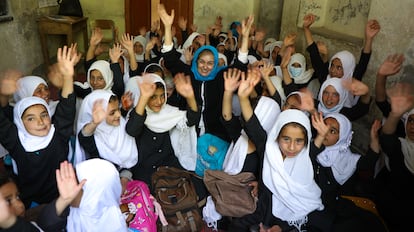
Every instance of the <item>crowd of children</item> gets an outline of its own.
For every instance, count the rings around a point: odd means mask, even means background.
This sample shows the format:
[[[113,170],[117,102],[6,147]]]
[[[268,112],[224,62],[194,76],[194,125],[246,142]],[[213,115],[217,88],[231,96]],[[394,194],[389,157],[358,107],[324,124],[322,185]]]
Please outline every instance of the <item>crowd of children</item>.
[[[181,17],[177,21],[184,40],[180,45],[175,36],[174,9],[169,14],[161,3],[158,8],[159,21],[155,22],[149,31],[142,28],[139,35],[122,34],[108,51],[109,60],[97,59],[103,51],[100,45],[103,35],[99,28],[93,28],[85,58],[86,83],[75,81],[75,65],[81,60],[76,45],[65,46],[57,50],[57,62],[50,67],[47,77],[29,76],[10,70],[0,74],[0,142],[11,161],[0,175],[0,231],[129,231],[119,206],[120,198],[130,180],[140,180],[146,183],[152,192],[151,176],[161,166],[171,166],[194,173],[197,157],[197,138],[208,133],[230,143],[221,171],[234,175],[244,172],[253,173],[257,179],[248,183],[252,196],[258,201],[254,213],[238,217],[218,214],[210,197],[203,211],[206,223],[221,231],[408,231],[411,210],[414,206],[412,185],[414,181],[414,88],[406,83],[399,83],[386,91],[387,78],[399,72],[405,57],[397,54],[388,56],[378,69],[375,87],[375,102],[384,116],[372,122],[369,146],[363,155],[351,149],[353,134],[352,122],[368,114],[372,98],[368,86],[362,81],[371,56],[374,39],[381,28],[377,20],[368,20],[365,29],[365,42],[358,65],[353,54],[343,49],[329,58],[326,44],[313,40],[310,28],[317,16],[309,14],[304,17],[303,24],[307,54],[298,53],[295,48],[296,34],[289,34],[281,41],[267,37],[264,31],[255,27],[253,15],[234,22],[226,32],[220,16],[203,34]],[[375,212],[358,207],[348,196],[364,197],[376,204]],[[194,176],[193,180],[199,199],[207,198],[210,194],[201,179]],[[59,99],[51,99],[49,88],[50,83],[59,89]],[[34,211],[35,217],[29,220],[24,215]],[[308,55],[311,65],[305,62]]]

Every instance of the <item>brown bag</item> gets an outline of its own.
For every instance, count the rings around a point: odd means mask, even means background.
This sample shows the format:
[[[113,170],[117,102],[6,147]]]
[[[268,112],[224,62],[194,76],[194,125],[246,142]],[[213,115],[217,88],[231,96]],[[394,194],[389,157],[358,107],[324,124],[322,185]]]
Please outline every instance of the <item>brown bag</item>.
[[[159,167],[156,172],[152,175],[152,186],[156,199],[161,206],[168,223],[168,226],[162,226],[159,222],[158,225],[159,231],[178,232],[186,231],[191,232],[201,231],[203,223],[197,195],[191,179],[191,174],[188,172],[177,168],[164,166],[166,167]]]
[[[236,175],[230,175],[222,171],[212,170],[206,170],[204,174],[204,182],[214,201],[216,210],[223,216],[240,217],[253,213],[256,209],[257,200],[251,194],[251,187],[247,185],[251,181],[255,180],[254,174],[249,172],[243,172]]]

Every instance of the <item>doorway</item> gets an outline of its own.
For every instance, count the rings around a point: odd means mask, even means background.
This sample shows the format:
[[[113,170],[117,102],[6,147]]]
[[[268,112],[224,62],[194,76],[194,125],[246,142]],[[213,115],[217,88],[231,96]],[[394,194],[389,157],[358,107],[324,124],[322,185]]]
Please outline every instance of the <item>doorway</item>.
[[[194,11],[193,8],[194,4],[194,0],[142,0],[138,1],[134,0],[125,0],[125,18],[126,32],[134,35],[138,35],[141,27],[145,26],[148,31],[151,27],[151,23],[158,19],[157,7],[159,2],[165,5],[166,10],[169,14],[173,8],[175,11],[174,25],[177,30],[176,36],[180,45],[182,43],[181,34],[177,23],[180,16],[182,16],[187,19],[187,29],[193,22]]]

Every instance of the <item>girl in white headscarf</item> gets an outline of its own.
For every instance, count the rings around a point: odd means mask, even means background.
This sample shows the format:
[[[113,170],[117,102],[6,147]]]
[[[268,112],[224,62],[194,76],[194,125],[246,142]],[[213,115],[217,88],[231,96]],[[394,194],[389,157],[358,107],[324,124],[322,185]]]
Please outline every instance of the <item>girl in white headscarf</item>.
[[[409,222],[413,218],[408,214],[406,214],[407,210],[411,210],[414,205],[413,196],[414,192],[412,187],[414,183],[414,107],[413,87],[407,88],[409,85],[398,84],[387,92],[391,105],[391,111],[386,119],[382,129],[382,133],[379,138],[382,150],[388,155],[390,170],[386,175],[377,176],[375,180],[375,199],[378,210],[389,227],[390,231],[407,231],[413,229]],[[401,118],[404,118],[405,133],[405,137],[399,137],[396,128]]]
[[[363,157],[359,154],[353,153],[350,149],[352,137],[352,124],[345,116],[339,113],[329,113],[323,119],[320,113],[317,118],[312,114],[312,122],[319,134],[324,134],[323,139],[321,142],[323,151],[316,155],[314,153],[311,157],[314,163],[315,175],[315,179],[322,192],[322,198],[324,206],[335,215],[333,223],[332,231],[386,231],[384,225],[375,214],[371,212],[358,207],[350,200],[342,196],[365,196],[371,192],[368,186],[372,183],[372,178],[366,177],[368,173],[373,173],[379,154],[373,150],[372,143],[369,150]],[[321,133],[320,127],[315,126],[315,121],[321,122],[324,133]]]
[[[77,148],[75,154],[75,164],[87,159],[97,157],[105,159],[115,164],[120,168],[130,168],[136,164],[138,160],[138,152],[134,138],[128,135],[125,130],[126,121],[121,115],[119,109],[119,102],[116,96],[108,90],[95,90],[83,100],[79,113],[77,125],[78,130],[77,139]]]
[[[19,87],[12,97],[14,97],[14,101],[16,102],[26,97],[35,96],[42,98],[47,102],[52,115],[53,115],[56,109],[56,106],[58,102],[51,99],[50,98],[50,91],[47,83],[43,78],[36,76],[26,76],[21,78],[16,82]]]
[[[86,179],[79,203],[74,203],[70,208],[67,224],[67,232],[73,232],[112,231],[127,232],[128,230],[124,216],[121,212],[119,205],[121,193],[122,189],[118,172],[114,165],[108,161],[96,158],[94,159],[86,160],[76,165],[76,175],[79,181]]]
[[[60,78],[63,84],[60,98],[53,119],[49,106],[45,100],[41,98],[32,96],[23,98],[16,103],[13,114],[14,120],[12,122],[6,118],[2,108],[0,111],[0,143],[8,150],[10,155],[16,163],[18,173],[17,178],[18,186],[21,192],[20,196],[26,207],[30,206],[32,202],[43,203],[48,203],[57,197],[58,193],[55,180],[55,169],[59,167],[60,162],[66,160],[69,149],[68,143],[73,130],[73,119],[75,115],[75,97],[73,93],[73,77],[74,71],[73,67],[76,62],[77,56],[71,53],[71,48],[67,49],[65,45],[64,49],[59,48],[57,54],[58,62],[58,66],[66,70]],[[13,94],[16,90],[16,82],[14,88],[2,89],[0,95],[8,95]]]
[[[318,97],[318,110],[324,114],[333,113],[341,113],[345,115],[349,120],[353,121],[367,114],[369,110],[370,96],[368,86],[358,80],[351,78],[348,82],[341,78],[330,78],[325,81],[322,85],[319,92]],[[361,96],[357,104],[351,107],[347,107],[345,103],[348,98],[349,92],[345,87],[345,86],[352,91],[354,95]]]
[[[96,57],[94,57],[85,64],[87,71],[86,82],[83,83],[78,81],[74,81],[74,85],[76,96],[82,99],[88,94],[93,91],[99,89],[110,90],[120,99],[123,93],[124,89],[124,84],[123,75],[119,63],[120,58],[123,53],[123,51],[120,44],[116,44],[114,47],[109,50],[110,62],[103,60],[96,60]],[[90,66],[86,65],[90,63]]]
[[[128,134],[134,137],[139,151],[139,162],[131,169],[134,179],[141,179],[150,185],[151,175],[160,166],[172,166],[189,170],[194,170],[196,162],[196,135],[195,126],[201,115],[194,97],[194,93],[188,76],[180,75],[176,75],[175,80],[176,88],[179,93],[187,99],[188,108],[185,112],[177,108],[166,104],[167,99],[165,82],[162,78],[154,74],[147,74],[136,80],[140,91],[134,94],[138,99],[134,110],[130,112],[126,128]]]
[[[224,74],[225,82],[225,90],[223,100],[222,122],[226,129],[232,139],[223,163],[223,171],[231,175],[235,175],[244,172],[250,172],[255,175],[256,180],[249,183],[252,188],[251,195],[256,198],[258,194],[258,183],[261,178],[261,165],[263,162],[263,157],[265,146],[266,137],[274,123],[280,111],[280,107],[276,101],[271,98],[263,96],[257,98],[249,99],[254,90],[254,86],[260,82],[260,71],[249,70],[246,75],[238,70],[230,69]],[[222,218],[213,215],[220,215],[215,209],[215,204],[209,204],[209,199],[207,199],[207,204],[203,211],[203,218],[208,224],[217,226],[216,221]],[[232,99],[233,93],[238,90],[242,114],[241,118],[235,116],[232,112]],[[240,124],[240,120],[245,122]]]

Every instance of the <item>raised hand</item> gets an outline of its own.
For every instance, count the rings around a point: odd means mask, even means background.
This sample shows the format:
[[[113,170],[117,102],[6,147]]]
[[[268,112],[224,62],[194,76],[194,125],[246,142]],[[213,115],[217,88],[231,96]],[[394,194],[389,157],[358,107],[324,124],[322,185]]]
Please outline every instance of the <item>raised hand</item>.
[[[365,95],[369,93],[369,87],[364,83],[354,78],[351,79],[353,80],[343,80],[343,83],[342,81],[343,86],[355,96],[361,96]]]
[[[254,16],[252,15],[251,14],[248,18],[244,19],[243,20],[241,26],[241,32],[244,38],[248,38],[250,33],[250,31],[252,28],[252,27],[254,20]]]
[[[101,123],[106,118],[107,114],[106,109],[104,109],[103,104],[104,100],[102,99],[98,99],[100,100],[96,100],[93,104],[92,115],[92,122],[97,125]]]
[[[127,53],[133,53],[133,39],[132,35],[131,35],[128,33],[124,33],[121,37],[120,42],[123,47],[129,52]]]
[[[17,82],[23,75],[20,71],[12,69],[10,69],[5,71],[0,74],[0,95],[7,96],[11,95],[17,91],[18,87]]]
[[[233,92],[239,87],[240,81],[239,83],[240,77],[242,72],[238,69],[234,69],[230,68],[225,72],[224,73],[224,83],[225,91]]]
[[[391,54],[393,55],[389,55],[379,68],[378,73],[378,75],[386,77],[392,75],[393,75],[399,72],[405,59],[403,54]]]
[[[78,53],[77,47],[77,43],[72,43],[70,47],[71,51],[71,57],[75,57],[78,58],[74,60],[74,66],[79,62],[82,56],[82,55],[79,51]]]
[[[169,27],[173,24],[175,12],[174,14],[174,9],[172,9],[170,16],[166,11],[165,6],[163,4],[159,4],[158,7],[158,13],[160,17],[161,20],[165,26],[169,26]]]
[[[144,74],[142,78],[142,80],[137,80],[139,88],[140,88],[140,96],[145,98],[148,99],[154,95],[156,88],[156,86],[152,79],[153,78],[151,78]]]
[[[178,24],[179,28],[183,31],[185,31],[187,27],[187,19],[186,19],[182,16],[180,16],[178,20]]]
[[[90,46],[97,46],[102,40],[104,36],[101,29],[102,28],[96,27],[92,30],[92,32],[90,40]]]
[[[414,107],[414,89],[412,85],[408,83],[398,83],[392,87],[388,89],[387,94],[390,100],[391,106],[391,112],[396,115],[401,116],[406,112],[410,110]]]
[[[371,127],[370,132],[370,147],[374,152],[379,153],[380,151],[380,146],[378,132],[381,128],[381,121],[377,119],[375,119]]]
[[[185,98],[190,98],[194,97],[194,93],[193,88],[191,82],[191,80],[189,76],[184,75],[184,73],[177,73],[174,77],[174,81],[175,87],[178,93]]]
[[[119,44],[115,44],[114,43],[113,48],[109,49],[109,55],[112,63],[118,63],[119,61],[119,59],[123,53],[122,46]]]
[[[328,133],[330,128],[329,127],[327,124],[325,124],[322,112],[316,112],[311,115],[311,117],[312,125],[320,136],[325,137]]]
[[[306,111],[312,114],[315,112],[315,107],[314,98],[311,91],[306,88],[304,88],[300,90],[300,98],[301,100],[299,108],[301,110]]]
[[[310,14],[305,15],[303,19],[303,26],[304,28],[308,28],[315,22],[316,18],[316,16],[315,15],[310,13]]]
[[[60,163],[60,169],[56,169],[56,180],[59,193],[59,198],[65,202],[68,205],[77,197],[82,188],[86,182],[86,179],[81,180],[78,184],[78,182],[74,169],[72,165],[72,164],[67,161],[65,161]]]
[[[372,20],[368,20],[368,21],[365,28],[365,35],[367,38],[371,38],[375,37],[380,30],[380,25],[378,21],[374,19],[370,19]]]
[[[121,96],[121,100],[122,108],[123,109],[127,111],[132,108],[134,101],[133,97],[132,92],[128,91],[126,92]]]

